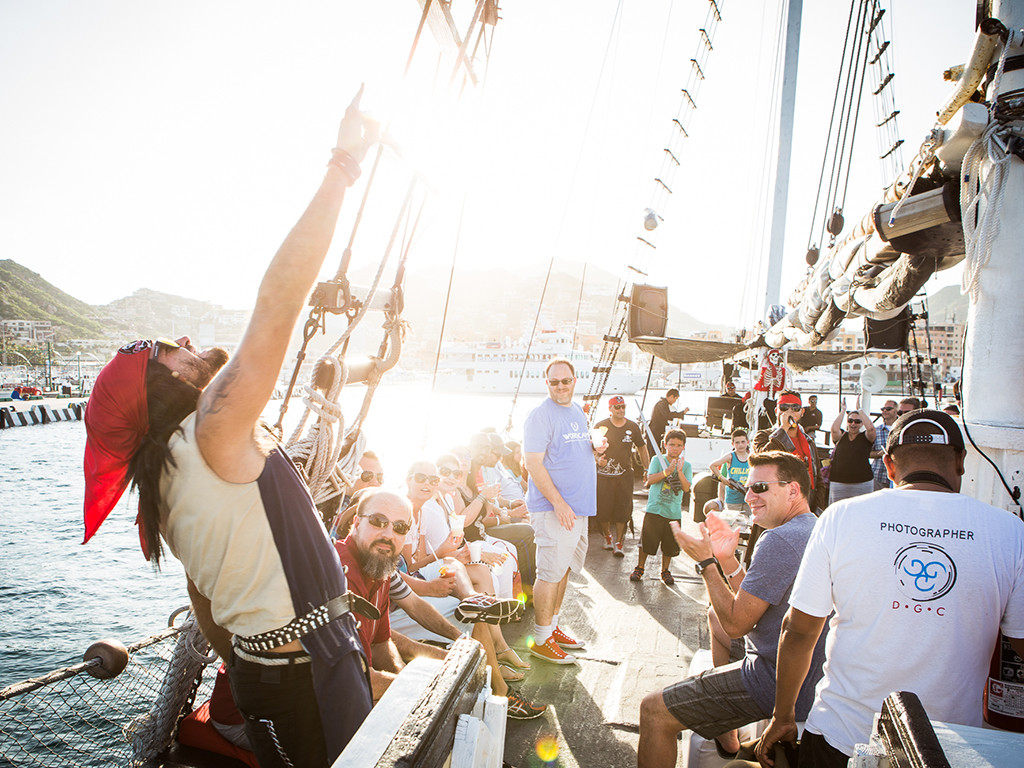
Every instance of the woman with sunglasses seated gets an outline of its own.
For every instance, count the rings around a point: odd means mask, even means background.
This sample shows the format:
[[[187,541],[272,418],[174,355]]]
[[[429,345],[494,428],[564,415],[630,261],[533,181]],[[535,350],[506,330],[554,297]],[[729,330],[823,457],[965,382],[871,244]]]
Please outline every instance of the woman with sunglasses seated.
[[[498,491],[492,486],[487,486],[467,503],[459,490],[459,481],[465,476],[457,457],[452,454],[445,454],[438,458],[437,465],[440,480],[438,492],[433,499],[424,505],[421,515],[421,529],[429,546],[437,549],[439,555],[459,557],[473,575],[479,564],[465,558],[466,549],[461,541],[453,545],[450,541],[453,519],[462,524],[465,541],[481,541],[480,563],[487,565],[493,584],[493,592],[496,596],[506,598],[515,596],[513,585],[517,563],[515,548],[509,543],[486,534],[480,535],[476,528],[465,526],[464,521],[475,506],[492,503]]]
[[[846,411],[846,399],[842,398],[840,411],[831,427],[831,435],[834,446],[829,472],[829,503],[873,492],[874,488],[874,475],[869,456],[873,448],[876,430],[870,418],[859,406],[859,396],[857,410]],[[841,429],[845,414],[847,430]]]

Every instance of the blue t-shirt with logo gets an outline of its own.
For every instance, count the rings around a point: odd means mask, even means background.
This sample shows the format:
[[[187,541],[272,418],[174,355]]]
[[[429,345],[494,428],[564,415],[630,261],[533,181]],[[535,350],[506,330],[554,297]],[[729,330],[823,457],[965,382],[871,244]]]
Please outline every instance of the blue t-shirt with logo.
[[[582,409],[574,403],[562,407],[549,398],[530,413],[524,425],[523,452],[528,453],[544,453],[543,463],[560,494],[579,518],[596,515],[596,467],[587,419]],[[527,508],[531,511],[553,510],[553,505],[535,485],[531,476],[526,499]]]

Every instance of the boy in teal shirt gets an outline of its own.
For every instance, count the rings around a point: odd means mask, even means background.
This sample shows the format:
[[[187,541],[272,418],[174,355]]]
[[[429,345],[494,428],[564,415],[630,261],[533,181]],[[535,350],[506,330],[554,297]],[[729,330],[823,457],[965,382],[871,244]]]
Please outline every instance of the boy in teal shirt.
[[[630,581],[639,582],[643,578],[647,556],[656,556],[660,544],[662,555],[662,567],[661,578],[668,586],[675,582],[670,570],[670,559],[679,554],[679,549],[669,525],[670,521],[680,521],[683,499],[688,499],[692,481],[692,466],[683,459],[686,437],[684,432],[672,429],[663,437],[664,459],[668,466],[664,467],[661,457],[655,456],[651,461],[645,484],[649,487],[648,501],[642,526],[638,565],[630,575]],[[673,483],[667,478],[674,474],[678,480],[679,491],[672,488]]]

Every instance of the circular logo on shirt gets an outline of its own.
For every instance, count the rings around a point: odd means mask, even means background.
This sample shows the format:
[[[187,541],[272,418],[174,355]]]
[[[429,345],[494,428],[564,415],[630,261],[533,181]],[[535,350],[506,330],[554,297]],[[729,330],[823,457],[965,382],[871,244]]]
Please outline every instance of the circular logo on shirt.
[[[916,542],[900,549],[895,558],[893,566],[899,590],[909,599],[919,602],[925,602],[939,599],[950,592],[956,582],[956,567],[951,557],[940,547],[934,544],[923,542]]]

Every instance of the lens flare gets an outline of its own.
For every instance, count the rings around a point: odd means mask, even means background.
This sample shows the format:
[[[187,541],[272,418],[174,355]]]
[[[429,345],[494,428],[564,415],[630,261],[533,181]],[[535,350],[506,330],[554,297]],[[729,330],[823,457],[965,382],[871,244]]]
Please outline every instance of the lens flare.
[[[516,598],[521,604],[525,606],[527,601],[527,596],[524,592],[520,592]]]
[[[533,635],[528,635],[526,638],[526,644],[528,648],[532,648],[535,644],[535,639]]]
[[[557,740],[551,736],[544,736],[539,739],[536,745],[536,752],[539,758],[545,763],[552,763],[557,759],[559,750]]]

